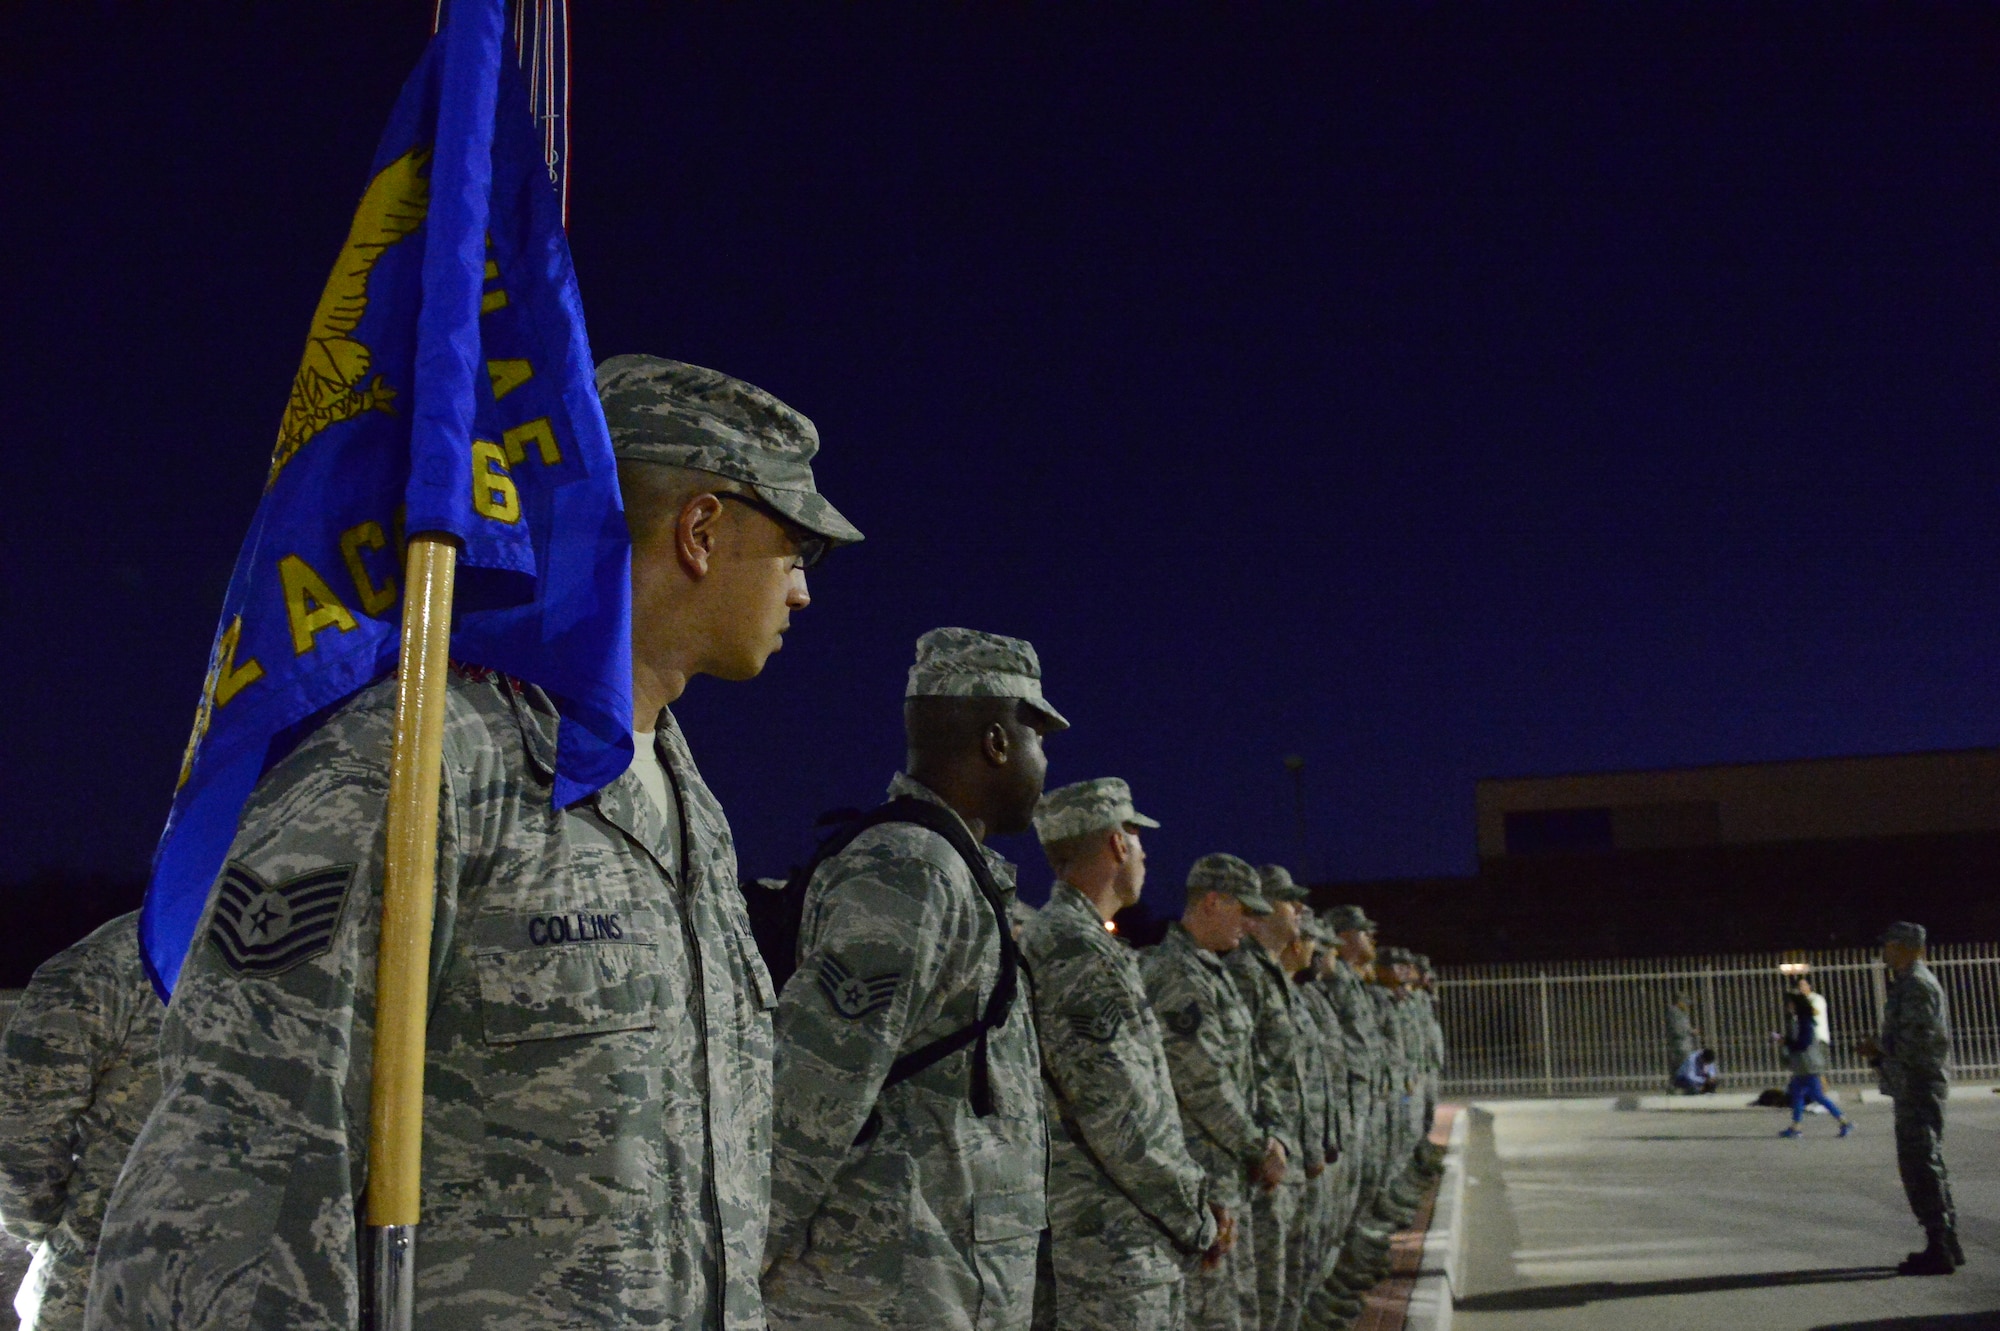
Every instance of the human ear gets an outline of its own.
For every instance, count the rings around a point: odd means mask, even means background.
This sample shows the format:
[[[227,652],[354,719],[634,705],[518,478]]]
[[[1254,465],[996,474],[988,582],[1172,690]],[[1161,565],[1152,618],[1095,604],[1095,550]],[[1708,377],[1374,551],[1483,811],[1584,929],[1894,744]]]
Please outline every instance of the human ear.
[[[995,721],[987,727],[982,740],[982,752],[989,765],[996,767],[1006,766],[1009,760],[1011,742],[1006,728],[1001,722]]]
[[[692,498],[683,506],[676,520],[674,531],[676,556],[689,576],[697,579],[706,575],[715,556],[718,526],[723,509],[723,503],[712,494],[702,494]]]
[[[1121,866],[1131,858],[1131,846],[1126,834],[1123,830],[1113,829],[1109,834],[1109,845],[1113,863]]]

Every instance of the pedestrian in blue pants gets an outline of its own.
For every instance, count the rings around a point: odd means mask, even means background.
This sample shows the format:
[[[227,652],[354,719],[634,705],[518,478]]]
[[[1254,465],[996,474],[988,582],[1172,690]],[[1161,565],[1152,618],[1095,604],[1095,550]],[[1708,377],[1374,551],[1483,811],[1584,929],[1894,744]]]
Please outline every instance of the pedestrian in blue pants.
[[[1822,1016],[1823,1000],[1815,1003],[1810,981],[1799,975],[1785,1001],[1787,1020],[1783,1044],[1787,1065],[1792,1074],[1787,1091],[1793,1122],[1780,1135],[1791,1139],[1802,1136],[1800,1125],[1808,1102],[1820,1105],[1840,1123],[1839,1136],[1846,1137],[1852,1130],[1852,1125],[1825,1092],[1822,1079],[1829,1062],[1827,1032]]]

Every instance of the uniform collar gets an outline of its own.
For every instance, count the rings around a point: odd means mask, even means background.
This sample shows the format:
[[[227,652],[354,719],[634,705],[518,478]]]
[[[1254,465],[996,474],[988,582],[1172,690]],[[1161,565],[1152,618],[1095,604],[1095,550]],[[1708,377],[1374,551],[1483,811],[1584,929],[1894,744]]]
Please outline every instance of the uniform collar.
[[[560,715],[552,700],[540,687],[529,683],[509,680],[501,685],[510,696],[526,756],[544,778],[552,780],[556,770],[557,749]]]
[[[888,784],[887,792],[890,799],[913,798],[929,802],[947,810],[964,825],[964,819],[944,799],[926,785],[905,773],[897,772]],[[1015,893],[1018,871],[1011,862],[982,841],[977,841],[981,853],[996,883],[1005,895],[1011,896]]]
[[[1180,921],[1173,921],[1169,926],[1165,941],[1180,947],[1196,956],[1201,963],[1218,971],[1222,969],[1227,954],[1217,954],[1199,945]],[[1246,944],[1238,943],[1239,948]]]
[[[1105,922],[1095,905],[1076,887],[1059,878],[1052,888],[1048,904],[1045,908],[1074,915],[1090,920],[1102,931]]]

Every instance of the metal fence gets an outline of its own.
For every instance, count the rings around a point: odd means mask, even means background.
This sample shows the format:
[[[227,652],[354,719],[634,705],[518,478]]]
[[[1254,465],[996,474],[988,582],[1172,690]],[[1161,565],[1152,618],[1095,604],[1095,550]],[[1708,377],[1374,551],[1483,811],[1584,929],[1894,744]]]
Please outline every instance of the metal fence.
[[[1672,1067],[1666,1009],[1677,994],[1688,995],[1702,1045],[1716,1052],[1721,1086],[1736,1090],[1782,1085],[1788,1077],[1773,1033],[1783,1029],[1784,977],[1779,968],[1803,964],[1829,1009],[1832,1057],[1828,1083],[1867,1084],[1874,1074],[1853,1051],[1855,1041],[1876,1031],[1886,989],[1886,972],[1875,952],[1852,949],[1840,951],[1549,964],[1446,967],[1439,969],[1437,1007],[1448,1045],[1445,1093],[1455,1096],[1552,1096],[1665,1090]],[[1927,960],[1945,990],[1952,1027],[1954,1076],[1978,1078],[2000,1077],[2000,944],[1945,945],[1932,949]]]

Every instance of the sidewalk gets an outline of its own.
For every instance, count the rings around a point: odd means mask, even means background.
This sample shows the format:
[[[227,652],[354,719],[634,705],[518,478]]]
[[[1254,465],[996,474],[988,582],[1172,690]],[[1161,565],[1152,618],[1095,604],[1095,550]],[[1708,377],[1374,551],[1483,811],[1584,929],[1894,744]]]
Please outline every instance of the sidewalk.
[[[1465,1259],[1453,1320],[1454,1331],[1634,1331],[1719,1327],[1775,1331],[1963,1331],[2000,1327],[2000,1097],[1969,1086],[1951,1102],[1945,1146],[1970,1263],[1951,1278],[1898,1278],[1893,1265],[1922,1240],[1900,1194],[1888,1106],[1873,1096],[1852,1109],[1859,1132],[1841,1141],[1826,1117],[1808,1117],[1804,1141],[1778,1140],[1785,1112],[1744,1107],[1747,1094],[1620,1109],[1611,1102],[1505,1102],[1473,1107],[1466,1152]]]

